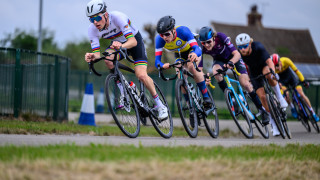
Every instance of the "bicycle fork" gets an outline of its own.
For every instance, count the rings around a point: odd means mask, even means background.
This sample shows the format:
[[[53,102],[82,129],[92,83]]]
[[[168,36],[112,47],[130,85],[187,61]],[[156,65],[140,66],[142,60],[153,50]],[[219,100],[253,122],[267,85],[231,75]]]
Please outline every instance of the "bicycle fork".
[[[243,92],[242,94],[242,89],[238,81],[233,81],[235,80],[230,79],[230,81],[228,77],[225,77],[225,81],[227,82],[228,87],[232,92],[234,95],[236,102],[240,105],[240,109],[243,113],[244,110],[244,113],[248,116],[250,120],[254,120],[255,118],[253,114],[248,110],[246,106],[243,102],[244,101],[246,101]],[[236,82],[234,83],[236,83],[238,87],[240,92],[241,92],[241,96],[243,97],[243,100],[239,100],[239,97],[231,85],[230,82]]]

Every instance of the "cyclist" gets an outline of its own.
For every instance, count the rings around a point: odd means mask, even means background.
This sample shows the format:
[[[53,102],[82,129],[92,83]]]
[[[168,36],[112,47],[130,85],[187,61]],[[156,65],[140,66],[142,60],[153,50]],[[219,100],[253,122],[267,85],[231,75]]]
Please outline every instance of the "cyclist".
[[[296,86],[298,84],[298,80],[295,76],[293,72],[294,71],[298,77],[300,82],[302,82],[305,87],[307,88],[309,87],[309,83],[305,81],[303,74],[301,73],[290,59],[286,57],[282,57],[280,58],[278,54],[272,54],[271,57],[272,60],[275,65],[276,72],[279,75],[280,79],[279,81],[285,86],[291,85],[293,87],[297,86],[296,87],[296,88],[298,92],[310,108],[313,114],[314,119],[318,122],[319,118],[315,113],[311,105],[309,98],[305,95],[301,86],[300,85]],[[288,97],[287,100],[291,107],[293,114],[295,109],[293,105],[290,101]]]
[[[231,42],[229,37],[228,37],[223,33],[219,32],[215,32],[211,27],[205,26],[200,29],[199,35],[199,39],[203,47],[203,54],[207,54],[213,56],[214,62],[212,68],[213,74],[216,74],[218,69],[222,69],[227,62],[227,68],[232,68],[236,67],[237,71],[240,73],[239,80],[242,86],[248,91],[251,98],[255,105],[259,109],[259,113],[262,114],[262,120],[263,124],[269,124],[269,118],[267,113],[264,109],[259,98],[254,90],[252,85],[249,81],[249,77],[244,63],[242,59],[240,54]],[[223,92],[227,87],[227,85],[221,74],[220,76],[215,76],[215,78],[218,82],[219,86]]]
[[[147,57],[146,52],[141,34],[132,23],[126,15],[121,12],[115,11],[111,12],[107,12],[107,6],[103,0],[91,0],[87,5],[86,9],[86,13],[91,23],[89,26],[88,31],[89,40],[91,41],[92,53],[85,53],[85,60],[88,62],[100,57],[100,47],[99,38],[110,39],[112,40],[111,45],[107,47],[106,52],[113,52],[121,48],[126,48],[135,61],[134,65],[135,73],[136,77],[143,83],[150,92],[153,97],[156,104],[156,109],[160,120],[166,119],[168,116],[167,108],[163,104],[160,99],[155,89],[152,79],[148,76],[147,71]],[[111,72],[115,71],[114,70],[113,63],[109,61],[105,60],[106,65]],[[123,87],[121,83],[117,82],[120,92],[123,92]],[[124,96],[122,95],[120,99],[120,105],[122,101],[123,103]],[[113,55],[106,58],[112,60],[115,56]],[[124,58],[119,56],[118,59]]]
[[[237,47],[241,54],[242,58],[247,65],[250,71],[250,77],[254,78],[261,74],[265,74],[270,72],[270,67],[273,71],[275,70],[274,65],[268,53],[260,42],[253,41],[253,40],[249,35],[245,33],[240,33],[242,34],[237,35],[236,40]],[[276,126],[274,121],[270,114],[269,108],[268,107],[264,89],[262,81],[254,80],[253,79],[252,83],[261,101],[263,106],[268,112],[273,131],[273,136],[277,136],[281,134],[280,133]],[[286,108],[288,105],[280,92],[280,88],[278,83],[275,79],[277,78],[270,74],[266,76],[269,83],[274,91],[276,96],[280,103],[281,108]]]
[[[179,51],[181,51],[181,58],[185,60],[189,59],[192,62],[196,62],[199,68],[203,67],[202,57],[201,49],[193,34],[188,27],[184,26],[179,26],[175,27],[175,19],[171,16],[164,16],[158,21],[157,26],[157,30],[158,34],[155,39],[155,66],[158,67],[158,64],[162,68],[166,69],[169,68],[169,63],[162,63],[161,60],[163,48],[167,49],[167,50],[175,52],[175,57],[179,59]],[[203,103],[206,110],[211,107],[212,103],[209,97],[204,77],[202,71],[198,72],[194,67],[193,63],[186,63],[189,70],[194,76],[195,82],[196,80],[197,85],[202,93],[204,102]]]

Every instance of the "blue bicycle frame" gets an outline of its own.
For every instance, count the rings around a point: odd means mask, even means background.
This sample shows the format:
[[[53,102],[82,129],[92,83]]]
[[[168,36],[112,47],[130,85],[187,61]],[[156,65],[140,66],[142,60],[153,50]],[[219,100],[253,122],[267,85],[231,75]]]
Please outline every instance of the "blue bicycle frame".
[[[239,90],[241,95],[243,98],[244,102],[247,102],[241,86],[239,81],[237,80],[232,79],[226,74],[225,73],[224,78],[225,82],[227,83],[228,89],[230,89],[233,93],[235,96],[236,100],[238,104],[241,104],[240,108],[242,113],[244,110],[246,114],[247,113],[248,117],[249,115],[250,120],[255,120],[255,117],[242,101],[242,99],[240,102],[239,97],[239,96],[234,89],[231,83],[235,83],[237,86]],[[233,105],[233,103],[231,100],[231,105]],[[245,107],[245,110],[242,108]]]

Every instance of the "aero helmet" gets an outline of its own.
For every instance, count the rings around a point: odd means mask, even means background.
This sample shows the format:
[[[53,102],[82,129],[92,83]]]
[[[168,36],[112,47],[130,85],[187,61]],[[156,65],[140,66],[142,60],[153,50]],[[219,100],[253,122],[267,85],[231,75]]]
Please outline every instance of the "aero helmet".
[[[89,17],[97,14],[103,12],[105,12],[107,7],[104,1],[102,0],[91,0],[87,5],[86,11],[86,15]]]
[[[162,17],[158,22],[157,25],[157,31],[159,34],[164,33],[168,31],[173,29],[175,26],[175,20],[176,19],[172,18],[172,16],[166,16]]]
[[[206,26],[204,27],[203,27],[200,29],[199,36],[200,41],[205,41],[212,38],[215,32],[213,31],[211,27]]]

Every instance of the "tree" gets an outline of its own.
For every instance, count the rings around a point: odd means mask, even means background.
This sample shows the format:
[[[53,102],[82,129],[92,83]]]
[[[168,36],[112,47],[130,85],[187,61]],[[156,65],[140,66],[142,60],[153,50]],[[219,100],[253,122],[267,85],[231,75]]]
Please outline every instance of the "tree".
[[[37,33],[36,34],[35,31],[30,30],[32,31],[27,32],[18,28],[16,28],[13,34],[7,34],[5,39],[1,40],[1,45],[7,47],[18,48],[30,50],[35,51],[37,50],[37,38],[38,40]],[[59,53],[59,48],[58,50],[57,45],[54,41],[54,32],[47,29],[44,29],[42,32],[43,41],[42,42],[43,51],[45,52],[52,53]]]

